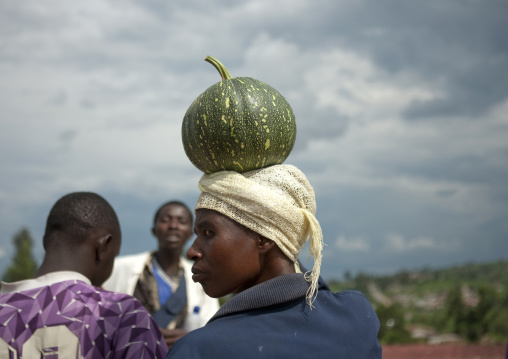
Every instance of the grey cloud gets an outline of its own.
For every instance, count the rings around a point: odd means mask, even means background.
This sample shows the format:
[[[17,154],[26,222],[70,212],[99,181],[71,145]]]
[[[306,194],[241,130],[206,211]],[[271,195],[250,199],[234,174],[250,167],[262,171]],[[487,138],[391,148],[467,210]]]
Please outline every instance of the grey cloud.
[[[419,73],[421,77],[435,83],[441,92],[445,93],[444,98],[413,104],[404,115],[408,118],[416,118],[459,115],[472,118],[478,117],[508,97],[508,44],[504,35],[507,29],[506,16],[502,15],[508,13],[508,4],[503,1],[495,1],[487,3],[468,1],[449,1],[445,2],[424,2],[403,6],[392,14],[398,14],[388,21],[382,17],[387,14],[380,9],[382,2],[377,4],[377,13],[385,24],[386,36],[375,39],[377,44],[370,43],[374,58],[380,66],[392,71],[410,70]],[[397,2],[398,7],[402,4]]]
[[[77,131],[72,129],[67,129],[69,130],[62,131],[59,136],[59,138],[61,141],[68,142],[73,140],[77,135]]]
[[[61,132],[58,137],[61,142],[62,146],[60,150],[64,152],[68,151],[74,139],[77,137],[78,133],[77,131],[72,129],[68,129]]]
[[[56,11],[49,11],[45,12],[43,9],[35,7],[30,3],[25,3],[17,4],[10,2],[0,2],[0,27],[2,35],[15,36],[25,33],[30,33],[31,31],[43,28],[47,29],[56,28],[61,24],[62,20],[58,15],[58,9],[53,9]]]
[[[508,2],[500,0],[487,2],[454,0],[441,2],[432,1],[412,3],[396,1],[361,2],[340,2],[323,0],[305,14],[308,20],[303,22],[303,26],[290,29],[295,32],[290,38],[314,48],[337,47],[351,49],[368,57],[381,68],[393,73],[410,72],[431,83],[446,95],[442,98],[425,102],[415,102],[404,114],[408,119],[441,116],[453,116],[478,117],[508,97],[508,43],[506,39]]]
[[[433,100],[415,102],[407,109],[403,115],[409,119],[416,119],[455,116],[462,116],[466,119],[481,120],[483,115],[490,109],[504,101],[508,98],[508,51],[505,55],[505,63],[489,64],[488,59],[482,59],[481,63],[476,64],[459,73],[453,70],[449,71],[449,79],[442,90],[446,93],[445,97]]]
[[[395,172],[416,178],[424,178],[435,181],[446,181],[467,184],[480,184],[484,186],[489,186],[494,190],[499,190],[505,187],[508,182],[508,160],[502,162],[498,164],[491,163],[485,159],[484,155],[476,155],[465,152],[464,154],[452,156],[443,155],[426,161],[416,161],[412,163],[398,164],[391,168],[383,169],[388,172]],[[390,166],[390,164],[385,164],[385,166]]]
[[[335,109],[328,107],[323,108],[319,107],[315,108],[309,100],[302,103],[297,103],[293,105],[297,124],[297,138],[294,149],[295,153],[301,151],[305,151],[310,140],[314,141],[322,139],[329,139],[340,138],[347,130],[349,119],[347,116],[338,113]]]
[[[52,104],[56,106],[62,106],[66,104],[67,102],[67,95],[65,91],[60,91],[52,97],[49,101]]]
[[[436,191],[436,195],[442,197],[451,197],[455,195],[458,191],[455,189],[448,189],[446,190],[442,190]]]
[[[80,106],[85,109],[91,109],[95,108],[95,103],[93,101],[86,99],[82,99],[80,103]]]

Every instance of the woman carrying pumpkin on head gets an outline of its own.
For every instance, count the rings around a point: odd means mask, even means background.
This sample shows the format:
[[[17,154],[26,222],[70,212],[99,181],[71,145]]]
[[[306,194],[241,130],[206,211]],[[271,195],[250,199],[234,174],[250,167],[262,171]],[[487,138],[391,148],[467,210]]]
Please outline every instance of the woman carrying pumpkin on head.
[[[323,246],[321,228],[315,216],[316,208],[314,191],[304,174],[293,165],[275,165],[243,173],[224,171],[203,175],[199,183],[201,193],[195,207],[196,219],[194,228],[197,236],[187,253],[187,258],[194,261],[192,281],[199,282],[209,296],[217,298],[230,294],[235,294],[210,320],[205,326],[190,333],[175,343],[166,358],[257,358],[261,356],[269,358],[381,358],[381,348],[377,338],[379,321],[372,307],[363,294],[350,290],[334,293],[318,283]],[[298,256],[307,239],[314,262],[312,270],[304,274],[298,270]]]

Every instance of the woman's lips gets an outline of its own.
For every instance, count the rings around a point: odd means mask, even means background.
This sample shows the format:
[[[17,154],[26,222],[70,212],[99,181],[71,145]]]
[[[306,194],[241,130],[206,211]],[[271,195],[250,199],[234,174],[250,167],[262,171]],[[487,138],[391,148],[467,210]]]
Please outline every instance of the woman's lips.
[[[192,278],[194,282],[200,282],[205,277],[205,273],[198,269],[196,269],[193,267],[191,271],[193,273]]]

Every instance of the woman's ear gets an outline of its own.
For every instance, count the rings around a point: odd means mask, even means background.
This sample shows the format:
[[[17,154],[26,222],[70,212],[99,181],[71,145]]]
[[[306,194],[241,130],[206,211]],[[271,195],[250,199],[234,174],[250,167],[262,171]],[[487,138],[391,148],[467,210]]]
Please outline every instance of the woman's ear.
[[[268,252],[275,246],[275,242],[274,241],[262,236],[260,236],[259,243],[259,247],[260,253],[266,253]]]

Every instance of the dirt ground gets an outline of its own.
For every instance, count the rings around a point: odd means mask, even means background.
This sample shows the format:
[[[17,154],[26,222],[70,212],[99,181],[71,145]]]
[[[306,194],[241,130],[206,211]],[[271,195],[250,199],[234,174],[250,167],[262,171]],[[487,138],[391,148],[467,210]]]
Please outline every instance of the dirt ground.
[[[383,346],[383,359],[505,359],[506,345],[476,345],[454,344],[443,344],[439,345],[403,345]]]

